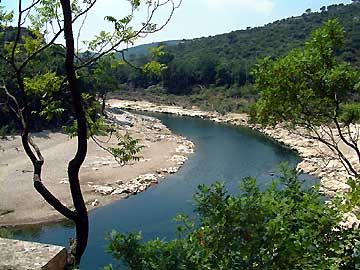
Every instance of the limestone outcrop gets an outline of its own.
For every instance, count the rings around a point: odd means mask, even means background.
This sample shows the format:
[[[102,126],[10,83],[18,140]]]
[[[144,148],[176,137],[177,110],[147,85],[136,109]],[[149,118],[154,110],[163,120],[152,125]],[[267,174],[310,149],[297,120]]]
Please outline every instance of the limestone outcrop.
[[[0,270],[19,270],[23,269],[30,270],[65,270],[66,265],[67,261],[67,252],[65,248],[60,246],[30,242],[8,239],[0,238]]]

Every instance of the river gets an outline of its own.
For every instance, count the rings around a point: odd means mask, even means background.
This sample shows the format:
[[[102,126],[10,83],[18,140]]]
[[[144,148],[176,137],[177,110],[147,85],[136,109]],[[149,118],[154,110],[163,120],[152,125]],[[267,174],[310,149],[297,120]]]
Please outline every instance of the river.
[[[245,128],[219,124],[206,120],[160,114],[155,115],[175,133],[186,137],[196,144],[195,154],[191,155],[188,160],[178,173],[169,176],[160,184],[142,193],[95,210],[90,213],[90,231],[88,247],[81,264],[81,269],[99,269],[111,262],[111,258],[105,252],[104,247],[106,243],[104,239],[105,233],[115,229],[122,232],[141,231],[145,239],[150,239],[158,237],[170,239],[175,237],[176,228],[177,224],[172,221],[177,213],[190,214],[193,208],[192,197],[197,190],[198,185],[203,184],[209,185],[216,181],[224,181],[231,193],[236,193],[239,182],[242,178],[249,176],[257,177],[260,185],[266,185],[276,174],[276,165],[285,161],[294,166],[300,161],[299,157],[292,151],[272,141],[255,131]],[[63,245],[67,246],[69,238],[74,234],[73,225],[66,223],[30,228],[16,233],[14,238],[26,240]]]

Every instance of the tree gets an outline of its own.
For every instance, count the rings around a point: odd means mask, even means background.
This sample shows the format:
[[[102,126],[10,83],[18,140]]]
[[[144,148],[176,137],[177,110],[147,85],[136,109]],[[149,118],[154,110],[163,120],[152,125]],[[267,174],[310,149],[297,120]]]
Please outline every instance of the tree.
[[[64,216],[74,222],[76,226],[76,239],[71,248],[75,265],[79,264],[87,244],[88,232],[88,218],[87,211],[81,191],[79,179],[79,171],[87,153],[87,139],[92,133],[93,127],[89,123],[90,116],[86,110],[84,95],[85,90],[80,88],[76,72],[83,68],[93,64],[98,60],[123,44],[131,44],[139,37],[159,31],[168,23],[173,13],[179,6],[171,0],[159,1],[151,1],[131,0],[131,14],[123,18],[117,19],[110,16],[105,17],[106,21],[114,26],[112,32],[102,31],[92,40],[85,43],[88,50],[93,52],[89,57],[83,57],[75,48],[75,44],[79,44],[79,33],[74,39],[73,24],[81,21],[80,33],[85,24],[88,12],[96,7],[97,0],[76,1],[64,0],[33,0],[28,6],[24,7],[24,1],[18,0],[17,18],[13,11],[6,11],[2,6],[0,10],[0,19],[1,35],[4,36],[12,23],[16,24],[13,37],[5,37],[2,45],[0,55],[2,70],[11,80],[4,80],[2,87],[7,97],[7,105],[20,122],[21,136],[22,145],[34,168],[33,181],[35,188],[48,203]],[[77,138],[77,150],[75,156],[68,164],[68,175],[74,210],[61,203],[44,185],[42,177],[42,167],[44,163],[44,159],[39,148],[33,141],[30,134],[32,127],[34,110],[40,116],[49,116],[64,113],[75,118],[74,127]],[[61,56],[65,67],[65,74],[47,72],[43,73],[39,68],[38,58],[44,53],[55,48],[55,42],[63,34],[65,38]],[[161,26],[153,23],[154,14],[164,6],[170,6],[170,13]],[[136,12],[142,6],[148,11],[148,15],[143,23],[137,28],[133,25]],[[61,92],[64,100],[70,99],[72,111],[66,111],[62,106],[62,100],[56,99],[52,92]],[[32,93],[46,100],[41,108],[32,106],[29,98]],[[91,122],[101,121],[101,117]],[[53,70],[57,67],[48,67]]]
[[[216,56],[211,54],[207,51],[202,51],[197,57],[195,60],[195,73],[196,79],[199,84],[207,86],[215,82],[216,71],[217,61]]]
[[[119,61],[116,59],[114,55],[108,55],[99,60],[97,65],[92,74],[94,82],[93,84],[94,88],[94,92],[98,94],[98,99],[101,103],[101,114],[105,116],[105,103],[108,93],[112,91],[117,89],[118,85],[118,81],[115,74],[115,71]]]
[[[298,126],[303,127],[307,130],[305,135],[321,142],[328,146],[338,157],[350,175],[359,179],[359,172],[355,163],[360,164],[360,152],[358,144],[359,128],[356,124],[360,117],[359,112],[360,104],[353,102],[352,97],[358,95],[359,87],[359,74],[347,63],[337,61],[336,55],[343,43],[344,31],[337,20],[330,20],[324,24],[324,27],[314,32],[311,40],[307,42],[304,49],[293,50],[289,54],[274,61],[266,58],[257,65],[253,72],[256,78],[256,88],[261,91],[261,97],[255,106],[253,118],[263,125],[275,125],[279,123],[285,124],[295,132]],[[340,141],[346,145],[357,156],[357,162],[351,162],[340,146]]]
[[[326,204],[316,188],[304,188],[295,171],[283,167],[279,180],[275,181],[266,188],[260,189],[253,178],[247,178],[242,181],[238,195],[230,195],[221,183],[217,183],[209,187],[201,186],[195,196],[195,211],[199,217],[193,222],[187,217],[179,216],[177,221],[183,221],[184,225],[178,228],[179,238],[168,242],[158,239],[142,243],[140,234],[132,233],[128,235],[119,234],[115,231],[109,234],[108,252],[121,264],[137,270],[148,269],[172,269],[176,270],[185,269],[231,269],[272,269],[276,270],[289,269],[358,269],[360,261],[358,252],[359,246],[358,241],[359,231],[340,227],[339,223],[342,218],[341,205],[341,199],[334,201],[332,206]]]

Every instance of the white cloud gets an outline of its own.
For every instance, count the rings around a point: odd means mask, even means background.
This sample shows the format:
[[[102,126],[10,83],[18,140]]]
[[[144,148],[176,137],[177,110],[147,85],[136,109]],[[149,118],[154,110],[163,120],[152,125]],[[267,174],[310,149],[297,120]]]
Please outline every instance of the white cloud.
[[[241,9],[244,11],[253,11],[263,13],[270,13],[273,9],[275,5],[275,3],[271,0],[204,0],[209,6],[210,8],[215,9],[223,9],[221,10],[230,9]]]

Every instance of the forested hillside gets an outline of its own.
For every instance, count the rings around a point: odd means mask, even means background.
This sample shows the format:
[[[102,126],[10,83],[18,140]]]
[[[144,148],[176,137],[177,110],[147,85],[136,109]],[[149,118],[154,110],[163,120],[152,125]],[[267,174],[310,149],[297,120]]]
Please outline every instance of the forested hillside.
[[[344,49],[340,54],[342,58],[360,66],[360,5],[355,3],[348,5],[333,5],[326,8],[322,7],[322,11],[310,13],[305,13],[301,16],[289,18],[273,22],[263,27],[250,28],[216,36],[191,40],[176,46],[169,47],[169,51],[175,56],[175,60],[178,61],[182,58],[184,62],[188,63],[195,59],[207,54],[210,58],[215,58],[219,64],[240,64],[245,69],[245,62],[253,64],[256,58],[262,58],[266,56],[276,57],[287,53],[292,49],[298,47],[303,46],[305,40],[309,39],[311,32],[320,27],[324,21],[335,18],[339,18],[340,22],[345,28],[346,32],[345,45]]]
[[[248,111],[250,106],[258,97],[258,92],[253,85],[254,79],[251,72],[258,60],[267,56],[274,59],[287,54],[292,49],[302,47],[305,41],[309,39],[312,31],[320,26],[326,21],[333,18],[338,18],[345,29],[345,46],[336,53],[338,58],[349,62],[355,67],[360,68],[360,4],[356,0],[352,4],[346,5],[341,4],[324,7],[319,11],[312,12],[308,10],[300,16],[279,20],[262,27],[250,28],[216,36],[200,38],[192,40],[172,41],[142,45],[125,51],[125,61],[119,61],[120,54],[116,54],[117,58],[109,55],[99,62],[78,71],[82,91],[103,102],[110,92],[113,96],[128,99],[146,99],[151,101],[186,106],[196,105],[207,110],[216,110],[220,112],[235,111]],[[58,89],[52,91],[51,95],[46,95],[47,100],[35,93],[31,99],[32,106],[36,108],[46,108],[52,116],[40,115],[33,125],[34,130],[52,126],[59,122],[64,123],[70,118],[63,118],[62,111],[67,111],[70,104],[65,99],[60,105],[52,102],[59,93]],[[38,57],[36,63],[45,75],[39,74],[36,78],[43,80],[42,76],[47,76],[48,84],[44,86],[48,88],[54,83],[53,79],[64,76],[64,66],[60,56],[64,54],[63,46],[51,46]],[[2,89],[0,95],[0,133],[16,130],[17,122],[11,120],[11,101]],[[0,28],[0,41],[2,50],[6,50],[5,43],[14,39],[15,28]],[[14,79],[8,73],[8,68],[5,62],[1,62],[0,74],[12,91],[16,93],[16,84],[10,82]],[[20,42],[26,41],[30,44],[34,34],[23,30]],[[158,72],[148,72],[151,65],[158,62],[162,65],[155,66]],[[88,54],[84,53],[78,56],[79,63],[85,60]],[[151,50],[152,47],[166,44],[162,50]],[[30,78],[32,73],[31,66],[27,71]]]
[[[182,42],[181,40],[167,40],[169,41],[158,42],[154,42],[152,43],[135,46],[130,48],[125,51],[125,56],[132,58],[136,58],[138,56],[145,56],[149,54],[149,49],[164,45],[167,46],[177,45],[178,44]]]
[[[252,86],[253,80],[251,71],[258,59],[268,56],[274,58],[285,55],[292,49],[302,47],[305,41],[309,39],[312,31],[319,27],[329,19],[338,18],[345,29],[345,44],[342,50],[338,52],[339,59],[347,61],[356,67],[360,67],[360,4],[356,2],[348,5],[334,5],[323,7],[318,11],[312,11],[308,10],[299,16],[280,20],[261,27],[250,28],[220,35],[184,41],[176,45],[166,47],[165,53],[156,60],[168,66],[161,77],[145,76],[132,72],[131,79],[132,91],[124,94],[131,94],[135,98],[141,98],[145,95],[154,101],[159,100],[157,96],[161,95],[164,102],[168,100],[166,95],[175,94],[169,100],[187,105],[196,104],[206,109],[216,109],[220,111],[237,110],[246,110],[248,102],[256,98],[257,92]],[[134,89],[146,88],[157,83],[160,83],[158,88],[150,87],[147,92],[139,91],[134,94]],[[135,60],[131,59],[134,63],[141,64],[147,61],[143,55]],[[191,95],[190,99],[181,97],[179,95]]]

